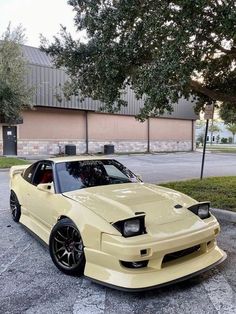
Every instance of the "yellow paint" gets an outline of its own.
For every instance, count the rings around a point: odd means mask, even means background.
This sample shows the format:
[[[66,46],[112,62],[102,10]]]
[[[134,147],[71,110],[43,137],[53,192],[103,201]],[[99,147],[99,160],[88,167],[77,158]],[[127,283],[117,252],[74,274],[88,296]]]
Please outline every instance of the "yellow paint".
[[[176,191],[150,184],[138,183],[119,184],[93,187],[61,194],[55,194],[53,189],[47,191],[42,184],[38,187],[32,185],[25,181],[20,173],[29,166],[12,166],[10,173],[10,187],[16,194],[21,205],[22,214],[19,220],[48,244],[50,233],[53,227],[62,216],[70,218],[77,226],[82,236],[85,247],[86,264],[85,269],[85,275],[105,283],[127,288],[145,288],[177,279],[210,266],[223,258],[226,254],[216,245],[216,238],[220,228],[215,216],[202,220],[186,208],[198,202],[189,197]],[[110,223],[135,216],[135,212],[145,212],[145,218],[147,234],[124,239]],[[162,263],[164,256],[169,253],[185,249],[197,245],[201,245],[200,250],[194,253],[165,264]],[[141,261],[149,260],[148,266],[140,269],[129,269],[122,266],[119,261]],[[69,157],[50,159],[55,162],[91,159],[101,159],[95,156],[91,157],[83,156],[79,157]],[[177,209],[173,206],[178,204],[184,207]],[[140,254],[142,249],[148,252],[144,255]]]

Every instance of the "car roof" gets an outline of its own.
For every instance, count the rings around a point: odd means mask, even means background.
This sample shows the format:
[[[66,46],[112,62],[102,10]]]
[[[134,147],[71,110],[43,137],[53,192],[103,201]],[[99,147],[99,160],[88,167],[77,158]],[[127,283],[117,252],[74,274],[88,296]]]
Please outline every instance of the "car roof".
[[[65,162],[78,161],[95,160],[101,160],[114,159],[110,157],[98,156],[83,155],[79,155],[77,156],[72,156],[54,157],[46,159],[55,163]]]

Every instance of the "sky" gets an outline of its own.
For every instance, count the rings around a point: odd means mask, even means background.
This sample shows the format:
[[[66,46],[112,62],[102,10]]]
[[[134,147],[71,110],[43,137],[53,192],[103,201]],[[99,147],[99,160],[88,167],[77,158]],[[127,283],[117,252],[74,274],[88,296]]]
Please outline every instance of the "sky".
[[[78,38],[75,30],[73,18],[74,18],[75,14],[72,9],[72,7],[67,4],[67,0],[0,0],[0,36],[5,31],[10,21],[12,29],[21,23],[25,30],[26,40],[25,44],[36,47],[40,45],[39,35],[42,34],[50,41],[52,41],[54,35],[57,35],[60,29],[60,24],[67,27],[67,30],[72,34],[74,38]]]

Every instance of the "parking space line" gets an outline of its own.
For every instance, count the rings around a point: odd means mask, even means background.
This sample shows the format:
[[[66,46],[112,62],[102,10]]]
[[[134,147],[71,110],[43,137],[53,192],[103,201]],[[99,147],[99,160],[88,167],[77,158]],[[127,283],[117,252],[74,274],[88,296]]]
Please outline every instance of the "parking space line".
[[[6,213],[6,210],[0,210],[0,214],[2,214]]]
[[[210,299],[213,304],[213,305],[219,314],[235,314],[236,312],[236,303],[235,294],[231,287],[225,278],[220,272],[216,270],[214,276],[203,281],[204,288],[205,288]]]
[[[32,243],[32,241],[31,237],[27,234],[25,233],[11,246],[8,247],[2,255],[0,255],[0,275],[7,270],[9,266],[13,264],[18,258],[20,256],[21,256],[24,251],[27,250]]]
[[[1,262],[5,261],[3,260],[8,260],[11,254],[12,253],[9,253],[13,248],[15,253],[16,252],[21,249],[22,245],[24,248],[25,243],[29,242],[28,241],[28,236],[27,234],[23,234],[21,237],[5,250],[4,253],[0,255]],[[26,238],[25,240],[27,241],[24,241],[24,239],[25,237]],[[22,240],[23,238],[23,242]]]
[[[22,249],[19,254],[15,255],[13,259],[10,262],[6,264],[2,264],[1,267],[3,269],[0,269],[0,275],[2,275],[9,267],[10,266],[17,260],[19,256],[23,254],[24,252],[25,251],[30,247],[31,243],[30,243]]]
[[[80,288],[80,291],[78,295],[77,300],[74,305],[73,310],[73,314],[103,314],[105,310],[105,308],[106,288],[93,283],[87,279],[83,279],[83,282]]]

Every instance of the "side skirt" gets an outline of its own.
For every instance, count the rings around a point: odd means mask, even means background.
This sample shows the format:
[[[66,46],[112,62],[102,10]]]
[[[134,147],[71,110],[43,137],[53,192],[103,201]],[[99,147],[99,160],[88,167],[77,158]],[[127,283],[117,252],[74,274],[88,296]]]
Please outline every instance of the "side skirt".
[[[24,229],[34,238],[39,242],[40,242],[40,243],[44,248],[48,250],[49,247],[47,243],[35,233],[25,225],[21,223],[20,224],[22,227]]]

